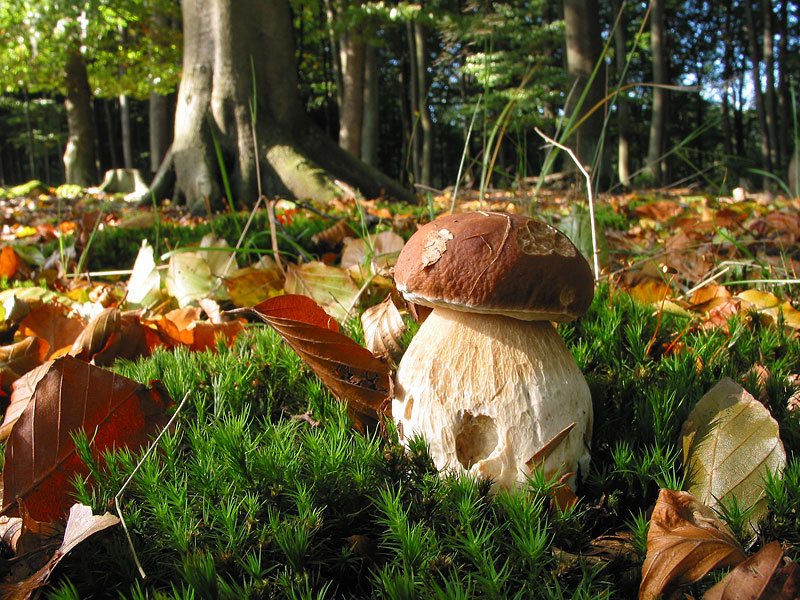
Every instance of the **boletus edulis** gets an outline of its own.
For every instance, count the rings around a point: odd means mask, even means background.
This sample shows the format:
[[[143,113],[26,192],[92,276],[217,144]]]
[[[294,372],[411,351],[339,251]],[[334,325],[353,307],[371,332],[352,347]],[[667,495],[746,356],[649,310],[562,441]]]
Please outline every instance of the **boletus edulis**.
[[[436,468],[461,470],[492,479],[496,488],[512,488],[530,475],[530,459],[544,457],[543,468],[548,476],[585,473],[589,464],[593,416],[591,396],[586,381],[552,322],[573,321],[587,309],[593,298],[594,283],[590,266],[569,239],[546,223],[516,214],[481,211],[443,216],[421,227],[404,246],[395,268],[395,285],[408,301],[433,308],[408,347],[397,369],[392,412],[402,440],[421,433],[427,443]],[[574,474],[566,480],[574,490]]]

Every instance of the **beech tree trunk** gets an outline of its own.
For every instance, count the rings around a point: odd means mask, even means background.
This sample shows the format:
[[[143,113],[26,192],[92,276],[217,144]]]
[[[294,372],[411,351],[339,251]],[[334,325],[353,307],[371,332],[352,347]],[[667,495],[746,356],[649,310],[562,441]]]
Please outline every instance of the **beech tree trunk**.
[[[170,114],[170,97],[152,93],[149,98],[149,110],[148,114],[149,126],[149,134],[150,168],[153,173],[157,171],[168,151],[172,137],[171,126],[172,128],[172,120]]]
[[[778,149],[777,118],[777,111],[775,89],[775,68],[773,22],[772,0],[762,0],[763,37],[762,42],[765,71],[765,113],[769,143],[771,164],[776,167],[782,162]]]
[[[594,68],[601,58],[602,46],[598,5],[596,0],[564,0],[563,4],[566,35],[566,49],[567,69],[573,89],[566,111],[569,117],[573,114],[581,97],[585,93],[584,101],[578,110],[578,121],[600,102],[604,95],[602,74],[591,79]],[[600,142],[604,113],[600,108],[583,122],[567,142],[583,165],[591,167]],[[598,175],[595,171],[593,178]]]
[[[364,95],[366,44],[358,35],[351,32],[346,32],[340,36],[339,42],[342,71],[342,102],[340,109],[339,146],[359,158],[361,153],[362,130],[364,101]]]
[[[668,108],[668,90],[663,87],[658,87],[668,84],[668,74],[666,40],[667,31],[665,25],[664,0],[652,0],[650,20],[652,60],[653,70],[653,81],[656,85],[653,91],[653,100],[648,152],[648,171],[657,185],[663,184],[665,177],[665,167],[663,157],[665,150],[666,121]]]
[[[95,153],[96,132],[92,108],[92,96],[85,62],[78,48],[74,48],[69,51],[66,66],[66,96],[65,103],[68,126],[68,138],[63,159],[65,167],[66,182],[86,187],[99,183],[96,166]]]
[[[752,5],[752,0],[744,0],[748,46],[748,50],[752,67],[752,76],[755,95],[757,115],[761,145],[763,169],[767,172],[772,172],[771,155],[764,97],[761,81],[760,71],[761,57],[759,52]],[[769,186],[769,178],[765,176],[763,181],[765,188]]]
[[[367,45],[364,70],[364,79],[363,114],[361,130],[361,152],[360,157],[363,161],[372,166],[377,165],[378,156],[379,114],[379,83],[377,59],[377,49],[372,45]]]
[[[628,127],[628,114],[629,110],[627,98],[627,93],[624,91],[616,96],[616,103],[618,123],[618,164],[617,169],[620,182],[623,186],[630,187],[630,173]],[[626,66],[627,43],[625,37],[625,28],[626,22],[623,14],[620,14],[621,8],[620,3],[615,0],[612,4],[615,15],[618,15],[618,21],[614,33],[615,55],[615,64],[618,78],[622,76]]]
[[[249,205],[257,200],[256,160],[261,162],[262,193],[270,197],[281,195],[324,203],[347,192],[347,185],[356,188],[366,197],[376,197],[383,193],[404,200],[412,200],[413,194],[344,151],[313,124],[304,111],[298,96],[294,45],[288,0],[205,0],[185,0],[182,4],[184,35],[184,62],[175,120],[175,135],[168,159],[176,174],[175,192],[195,211],[203,211],[207,201],[218,207],[223,196],[221,173],[215,151],[214,138],[219,146],[236,205]],[[252,65],[255,70],[256,103],[255,144],[250,110],[253,92]],[[162,195],[161,182],[166,180],[168,168],[161,168],[154,181],[153,189]]]

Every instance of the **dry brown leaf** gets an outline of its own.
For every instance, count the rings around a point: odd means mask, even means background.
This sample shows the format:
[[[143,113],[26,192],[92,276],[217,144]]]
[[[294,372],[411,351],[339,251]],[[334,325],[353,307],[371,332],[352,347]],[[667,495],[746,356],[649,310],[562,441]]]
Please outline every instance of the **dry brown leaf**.
[[[20,258],[12,246],[3,246],[0,252],[0,276],[4,276],[10,280],[16,275],[21,263]]]
[[[72,435],[82,428],[91,441],[91,453],[102,464],[102,452],[114,447],[129,447],[134,451],[147,443],[152,435],[165,425],[165,411],[172,403],[163,385],[155,381],[150,388],[72,357],[64,357],[54,361],[36,386],[32,397],[13,429],[6,445],[3,469],[3,500],[0,514],[17,515],[17,498],[23,499],[31,515],[38,520],[63,520],[71,504],[70,494],[74,477],[87,475],[87,468],[76,452]]]
[[[0,428],[0,441],[5,441],[9,436],[14,425],[26,407],[33,394],[36,385],[51,366],[52,361],[48,361],[33,369],[13,383],[10,398],[10,403],[6,410],[5,417]]]
[[[318,304],[308,297],[299,295],[284,295],[265,301],[252,309],[259,317],[275,329],[335,396],[346,402],[351,415],[356,421],[356,427],[376,424],[384,405],[391,396],[391,381],[387,364],[376,357],[369,351],[338,331],[338,325]]]
[[[390,294],[384,301],[364,311],[361,317],[365,347],[375,355],[390,358],[394,363],[398,363],[404,352],[402,338],[406,329],[403,319],[395,305]]]
[[[121,326],[121,317],[119,308],[112,307],[103,310],[88,323],[82,332],[74,342],[69,354],[82,360],[89,361],[106,346],[111,335],[119,331]]]
[[[36,308],[25,317],[20,323],[18,333],[26,337],[37,336],[47,341],[49,345],[49,352],[47,359],[55,352],[70,348],[87,325],[81,318],[67,316],[67,307],[57,302],[49,302]]]
[[[13,383],[22,376],[42,363],[48,353],[49,345],[45,340],[37,337],[29,337],[17,343],[0,347],[0,381],[2,381],[2,390],[6,393],[10,392]]]
[[[101,515],[93,515],[91,507],[75,503],[70,509],[61,545],[56,549],[49,561],[37,571],[25,579],[10,583],[0,584],[0,597],[4,600],[26,600],[33,598],[38,589],[45,585],[53,571],[65,556],[77,546],[94,534],[119,523],[119,519],[108,513]]]
[[[689,583],[698,580],[715,568],[736,565],[747,558],[740,545],[713,511],[686,492],[661,489],[652,516],[647,538],[647,553],[642,569],[642,579],[639,592],[639,600],[649,600],[659,597],[667,587]]]
[[[323,243],[332,248],[343,242],[346,237],[356,237],[356,233],[343,218],[330,227],[312,236],[311,241],[315,244],[319,244]]]
[[[741,563],[703,596],[703,600],[795,600],[800,592],[800,568],[792,561],[784,562],[784,553],[779,542],[774,541],[764,547],[757,553]]]

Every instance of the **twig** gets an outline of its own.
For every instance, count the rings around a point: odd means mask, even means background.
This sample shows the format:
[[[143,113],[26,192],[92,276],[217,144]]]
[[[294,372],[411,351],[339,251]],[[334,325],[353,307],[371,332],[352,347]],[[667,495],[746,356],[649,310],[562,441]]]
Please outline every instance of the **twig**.
[[[595,277],[595,281],[600,280],[600,273],[598,256],[599,252],[597,244],[596,228],[593,199],[592,185],[590,176],[572,150],[544,134],[538,127],[534,129],[541,137],[554,146],[568,153],[570,157],[584,176],[586,180],[590,219],[591,232],[592,236],[593,264]]]
[[[130,475],[123,484],[120,489],[114,497],[115,507],[131,550],[135,564],[142,579],[146,579],[146,575],[136,553],[129,531],[125,523],[120,506],[119,500],[124,490],[129,484],[143,463],[152,451],[157,445],[160,439],[171,426],[180,412],[187,400],[190,392],[187,391],[183,399],[168,422],[151,444]]]

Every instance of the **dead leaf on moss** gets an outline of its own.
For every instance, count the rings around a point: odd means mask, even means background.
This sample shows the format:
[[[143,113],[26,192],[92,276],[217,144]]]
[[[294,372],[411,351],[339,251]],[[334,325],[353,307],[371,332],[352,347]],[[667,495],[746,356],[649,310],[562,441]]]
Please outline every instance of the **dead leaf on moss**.
[[[800,565],[784,557],[784,552],[779,542],[773,541],[764,547],[757,553],[738,565],[721,581],[713,587],[703,596],[703,600],[789,600],[797,598],[800,593]]]
[[[403,319],[395,305],[390,294],[384,301],[364,311],[361,317],[365,347],[375,355],[391,358],[397,364],[404,353],[402,338],[406,329]]]
[[[49,345],[45,340],[37,337],[29,337],[17,343],[0,347],[0,379],[3,391],[10,392],[13,383],[26,373],[38,366],[44,361],[48,353]]]
[[[647,540],[647,553],[642,569],[642,579],[639,592],[639,600],[651,600],[659,597],[669,587],[697,581],[713,569],[737,564],[746,559],[744,550],[712,510],[708,508],[687,492],[661,489],[651,519]]]

